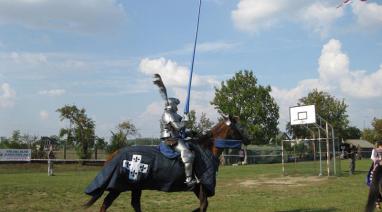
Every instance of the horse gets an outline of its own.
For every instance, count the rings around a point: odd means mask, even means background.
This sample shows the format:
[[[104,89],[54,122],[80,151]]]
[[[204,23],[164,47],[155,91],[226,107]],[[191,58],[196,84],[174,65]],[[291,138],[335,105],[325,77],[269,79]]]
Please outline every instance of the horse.
[[[105,198],[99,211],[104,212],[111,206],[113,201],[124,191],[131,191],[131,205],[136,212],[141,212],[141,206],[140,202],[142,190],[156,190],[168,192],[187,191],[193,191],[200,202],[199,208],[197,208],[193,211],[206,211],[208,206],[208,197],[214,196],[216,181],[216,174],[219,163],[217,158],[223,152],[214,145],[216,139],[238,139],[242,140],[246,143],[248,139],[246,132],[240,125],[237,119],[231,117],[224,118],[207,133],[197,138],[192,142],[188,142],[195,153],[194,172],[198,180],[197,184],[190,188],[184,183],[185,176],[183,164],[179,158],[173,159],[169,159],[160,153],[158,155],[158,148],[146,146],[132,147],[126,147],[116,153],[110,161],[106,162],[103,168],[86,190],[85,193],[92,196],[90,200],[83,206],[87,208],[94,204],[102,195],[105,190],[109,192]],[[170,183],[163,182],[170,177],[175,179]],[[143,157],[146,155],[154,155],[151,160]],[[123,160],[127,153],[131,161]],[[114,164],[121,164],[122,159],[125,168],[121,168],[121,165],[111,165]],[[121,170],[125,170],[128,166],[127,174],[123,174]],[[162,164],[171,163],[168,167]],[[160,168],[153,168],[156,164]]]
[[[382,192],[382,165],[379,165],[373,172],[373,176],[370,184],[369,195],[367,199],[367,203],[365,209],[366,212],[373,212],[377,205],[378,208],[381,200]]]

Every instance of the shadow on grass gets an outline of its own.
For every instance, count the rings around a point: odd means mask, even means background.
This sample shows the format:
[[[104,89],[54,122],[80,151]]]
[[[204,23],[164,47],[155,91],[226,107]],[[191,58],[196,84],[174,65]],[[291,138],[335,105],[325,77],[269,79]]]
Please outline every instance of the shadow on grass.
[[[312,208],[308,209],[297,209],[291,210],[275,211],[278,212],[330,212],[339,211],[339,209],[335,208],[325,208],[327,209],[321,208]]]

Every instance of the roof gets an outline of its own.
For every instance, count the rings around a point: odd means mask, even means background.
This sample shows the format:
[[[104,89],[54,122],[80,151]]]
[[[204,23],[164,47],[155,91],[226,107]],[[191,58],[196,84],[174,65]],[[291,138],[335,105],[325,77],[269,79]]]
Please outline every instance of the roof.
[[[360,139],[348,139],[344,141],[346,142],[345,143],[351,144],[357,146],[359,145],[361,148],[374,148],[374,145],[368,141]]]

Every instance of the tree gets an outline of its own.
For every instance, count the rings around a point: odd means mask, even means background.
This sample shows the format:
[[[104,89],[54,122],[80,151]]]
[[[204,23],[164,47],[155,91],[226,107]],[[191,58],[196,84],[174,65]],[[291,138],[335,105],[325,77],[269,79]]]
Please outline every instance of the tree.
[[[199,119],[198,121],[197,119],[195,110],[191,110],[189,114],[188,115],[188,119],[189,121],[187,123],[186,128],[197,134],[201,134],[205,132],[210,129],[213,125],[214,123],[208,119],[205,113],[203,111]]]
[[[107,143],[104,138],[98,137],[97,135],[95,145],[96,149],[100,149],[102,150],[106,149],[107,145]]]
[[[237,72],[231,79],[221,83],[221,88],[215,88],[215,96],[211,104],[215,106],[215,107],[221,115],[227,114],[239,117],[241,124],[246,127],[248,134],[252,139],[253,143],[263,144],[267,143],[278,134],[278,128],[279,108],[274,99],[270,94],[271,90],[271,86],[263,86],[258,84],[255,76],[252,71],[245,70]]]
[[[60,113],[60,120],[62,121],[66,119],[70,121],[70,126],[73,128],[68,129],[66,133],[73,133],[73,137],[77,148],[77,152],[81,159],[89,159],[91,156],[91,151],[95,141],[95,124],[93,120],[87,117],[86,113],[85,108],[79,109],[74,105],[70,106],[66,105],[63,107],[56,110]],[[64,133],[62,129],[60,135]]]
[[[326,92],[320,91],[314,89],[313,91],[309,92],[307,96],[299,99],[298,106],[307,105],[315,105],[316,114],[317,114],[324,119],[330,123],[334,127],[336,137],[342,138],[346,135],[344,130],[348,127],[349,119],[348,121],[347,109],[348,105],[346,105],[343,99],[341,100],[338,99]],[[295,137],[309,137],[309,132],[302,126],[291,126],[288,123],[287,127],[287,131]]]
[[[202,113],[196,127],[198,133],[201,134],[207,131],[208,130],[210,130],[214,124],[214,122],[212,122],[208,117],[207,119],[206,113],[202,112]]]
[[[349,139],[357,139],[361,138],[362,134],[361,130],[358,128],[354,126],[352,126],[345,128],[345,130],[343,132],[343,138],[344,140]]]
[[[196,132],[197,131],[197,127],[196,114],[195,110],[191,110],[187,115],[188,120],[186,124],[185,128],[191,130],[192,132]]]
[[[380,119],[374,118],[372,122],[372,129],[364,129],[362,133],[362,138],[369,141],[373,143],[376,143],[376,141],[382,141],[382,119]]]
[[[138,135],[138,131],[133,123],[132,123],[128,121],[125,121],[118,124],[116,132],[111,131],[112,135],[110,139],[110,144],[107,148],[107,152],[111,153],[119,149],[129,145],[128,141],[128,137],[131,136]]]

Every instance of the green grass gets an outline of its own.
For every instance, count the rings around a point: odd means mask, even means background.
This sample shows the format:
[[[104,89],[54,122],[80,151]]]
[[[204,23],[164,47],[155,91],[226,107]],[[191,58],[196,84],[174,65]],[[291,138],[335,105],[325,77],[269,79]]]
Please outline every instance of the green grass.
[[[244,166],[230,166],[220,167],[217,182],[216,195],[209,199],[209,211],[291,211],[295,212],[304,211],[362,211],[366,201],[368,189],[364,183],[365,176],[370,164],[369,160],[357,161],[357,172],[350,177],[344,170],[341,177],[317,177],[304,174],[304,170],[311,174],[313,163],[300,163],[287,169],[290,176],[281,176],[281,164],[267,164]],[[55,165],[55,176],[47,177],[46,164],[26,164],[8,165],[0,164],[0,211],[85,211],[80,206],[90,198],[83,193],[84,188],[90,183],[101,167],[97,167],[74,165]],[[168,193],[153,191],[143,191],[142,206],[144,211],[190,211],[198,206],[198,201],[192,192]],[[130,192],[125,192],[113,204],[109,211],[132,211],[130,204]],[[87,211],[97,211],[102,201],[101,199]],[[348,167],[348,161],[342,161],[342,170]]]

